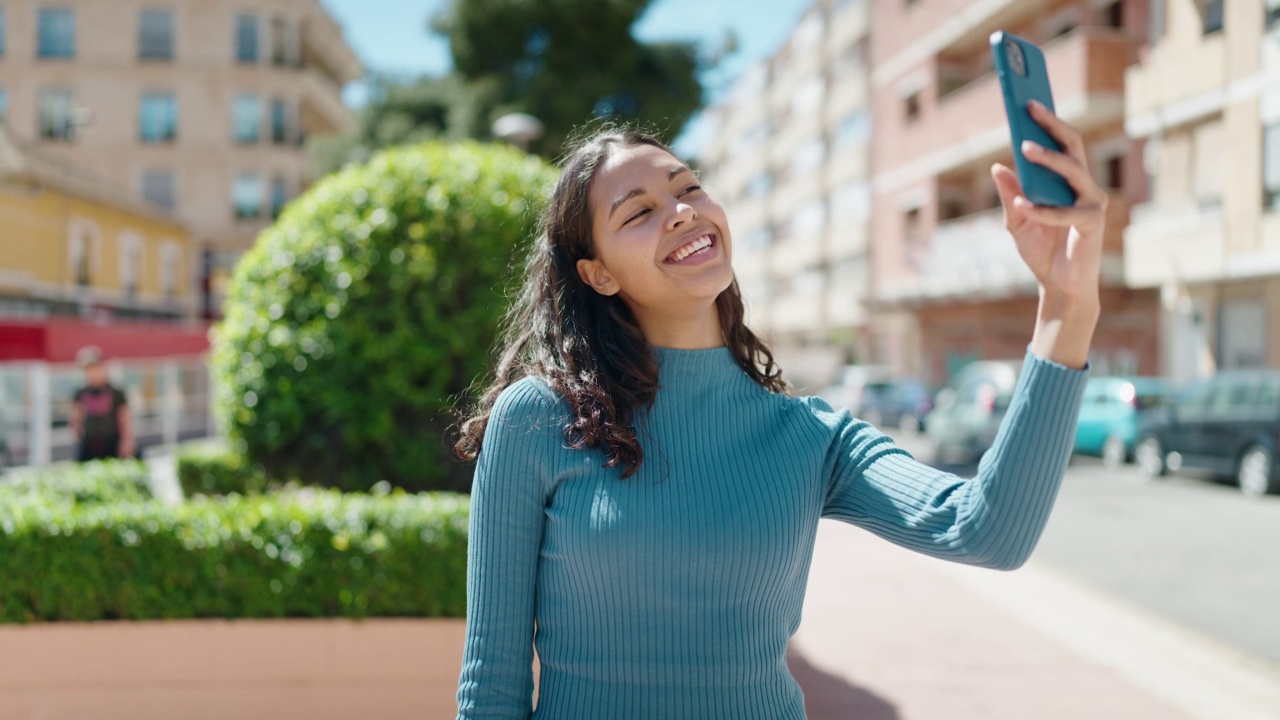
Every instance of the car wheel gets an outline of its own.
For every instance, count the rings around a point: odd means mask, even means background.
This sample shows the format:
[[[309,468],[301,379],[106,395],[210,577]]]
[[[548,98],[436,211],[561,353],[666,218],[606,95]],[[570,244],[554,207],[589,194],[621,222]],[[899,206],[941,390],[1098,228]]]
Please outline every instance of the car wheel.
[[[1135,458],[1144,475],[1152,479],[1164,476],[1168,470],[1164,450],[1159,440],[1153,436],[1148,436],[1139,441],[1135,449]]]
[[[1110,469],[1116,469],[1123,465],[1128,459],[1128,449],[1123,439],[1117,435],[1108,435],[1102,446],[1102,457],[1103,465]]]
[[[1271,453],[1264,447],[1253,445],[1246,449],[1238,461],[1236,477],[1238,486],[1243,493],[1250,496],[1260,496],[1280,490],[1273,476],[1272,459]]]

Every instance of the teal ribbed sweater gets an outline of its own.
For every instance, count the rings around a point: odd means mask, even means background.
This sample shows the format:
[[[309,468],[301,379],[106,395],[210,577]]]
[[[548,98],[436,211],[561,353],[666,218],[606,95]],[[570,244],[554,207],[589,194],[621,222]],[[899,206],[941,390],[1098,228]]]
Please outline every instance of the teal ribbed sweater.
[[[458,694],[460,719],[533,717],[542,720],[800,720],[805,717],[802,692],[787,670],[785,647],[797,629],[819,517],[831,517],[855,524],[902,546],[941,558],[1001,569],[1015,569],[1028,558],[1045,524],[1069,456],[1086,375],[1029,354],[1001,431],[974,479],[963,479],[920,464],[876,429],[814,398],[794,398],[764,390],[736,365],[727,349],[679,350],[656,348],[660,387],[653,406],[636,418],[645,459],[637,474],[623,480],[618,469],[604,469],[602,453],[566,449],[562,431],[569,405],[540,380],[525,378],[503,391],[493,410],[476,469],[471,505],[466,648]],[[542,665],[537,711],[531,710],[533,645]]]

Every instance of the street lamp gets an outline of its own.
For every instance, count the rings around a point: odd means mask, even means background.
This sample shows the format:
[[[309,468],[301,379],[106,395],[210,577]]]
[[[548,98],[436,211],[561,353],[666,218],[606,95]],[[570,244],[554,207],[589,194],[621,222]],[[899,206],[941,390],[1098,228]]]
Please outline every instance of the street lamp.
[[[531,115],[524,113],[510,113],[499,118],[493,123],[491,130],[494,136],[502,140],[506,141],[527,152],[533,143],[542,136],[545,130],[543,123]]]

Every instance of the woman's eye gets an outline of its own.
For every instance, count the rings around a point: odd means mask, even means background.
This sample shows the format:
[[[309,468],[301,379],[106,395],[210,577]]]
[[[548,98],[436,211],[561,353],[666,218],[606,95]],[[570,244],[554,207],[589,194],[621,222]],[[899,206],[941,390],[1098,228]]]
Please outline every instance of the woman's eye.
[[[649,208],[643,208],[629,218],[624,222],[624,226],[625,225],[629,224],[643,216],[645,214],[649,212]]]
[[[703,188],[699,185],[693,185],[686,189],[682,194],[686,194],[701,190]]]

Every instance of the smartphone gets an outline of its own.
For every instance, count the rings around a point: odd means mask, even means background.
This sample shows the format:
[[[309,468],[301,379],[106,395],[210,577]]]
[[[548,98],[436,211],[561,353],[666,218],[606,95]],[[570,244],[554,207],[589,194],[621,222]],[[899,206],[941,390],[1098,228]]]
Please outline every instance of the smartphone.
[[[1034,204],[1049,206],[1072,206],[1076,200],[1076,194],[1070,185],[1062,176],[1050,169],[1027,160],[1021,150],[1023,140],[1030,140],[1048,149],[1061,152],[1063,147],[1029,114],[1028,102],[1034,99],[1053,111],[1054,107],[1044,55],[1035,44],[1004,31],[997,31],[989,37],[996,75],[1002,92],[1010,131],[1016,171],[1025,196]]]

